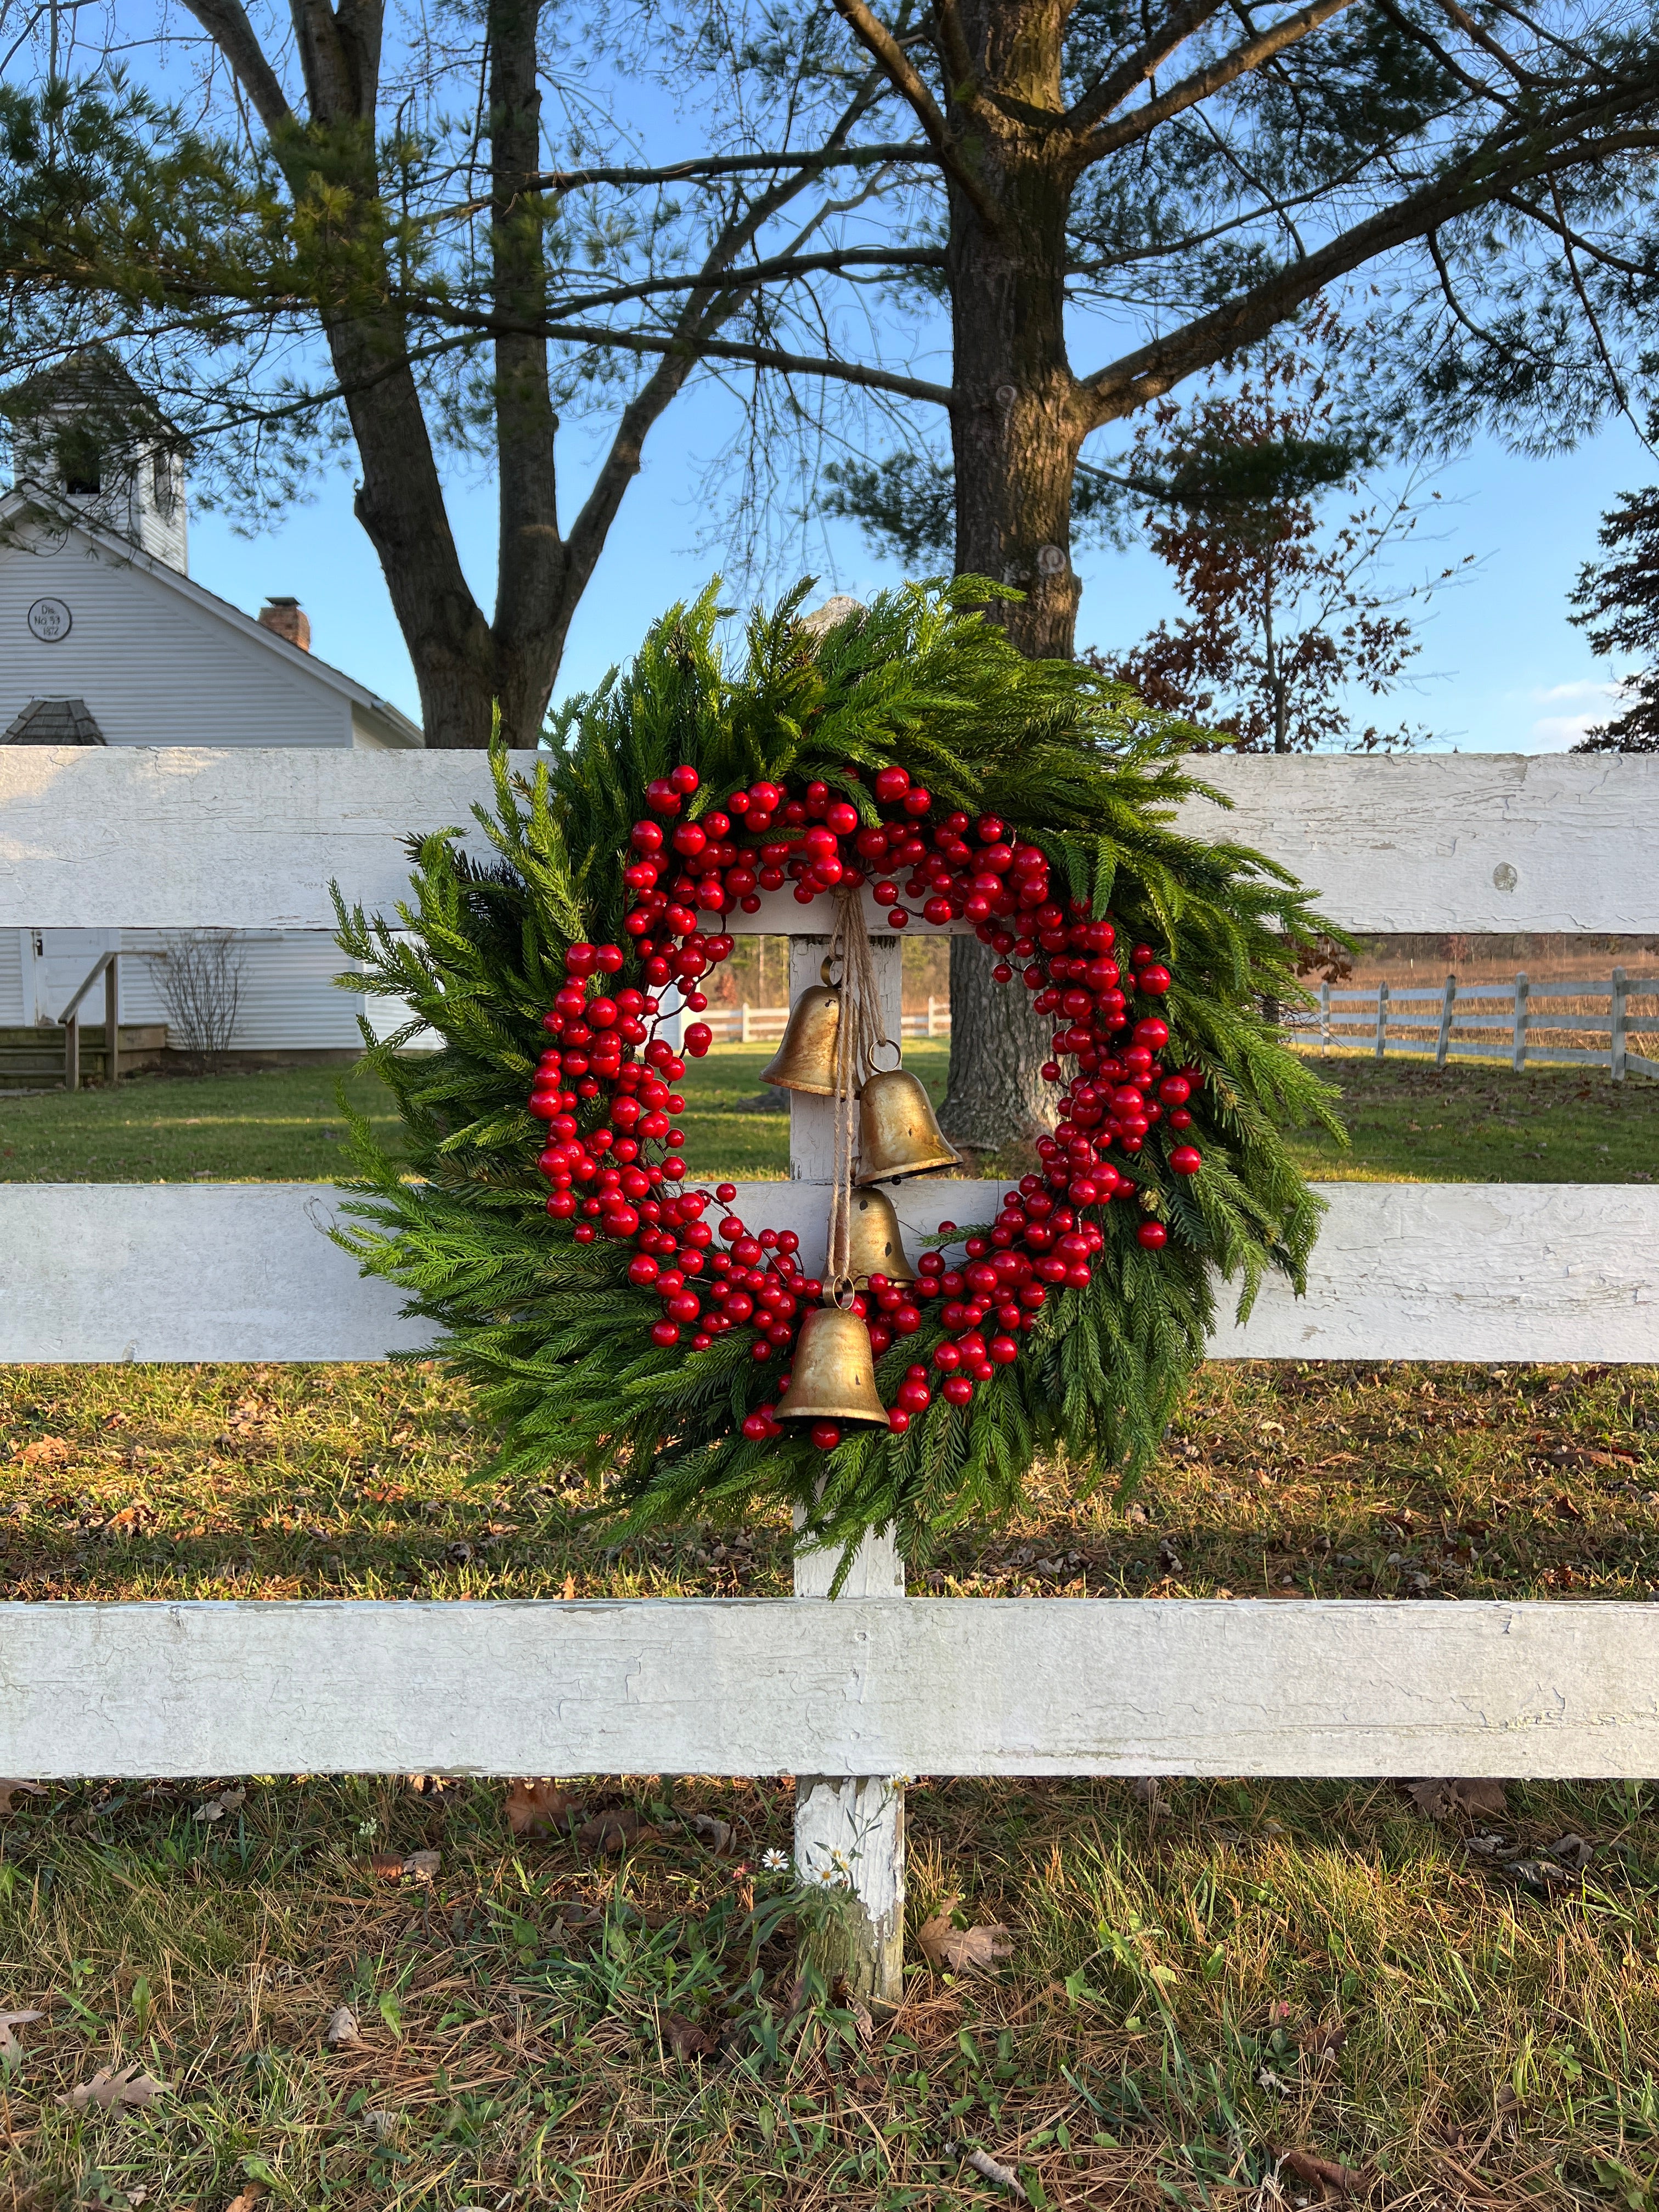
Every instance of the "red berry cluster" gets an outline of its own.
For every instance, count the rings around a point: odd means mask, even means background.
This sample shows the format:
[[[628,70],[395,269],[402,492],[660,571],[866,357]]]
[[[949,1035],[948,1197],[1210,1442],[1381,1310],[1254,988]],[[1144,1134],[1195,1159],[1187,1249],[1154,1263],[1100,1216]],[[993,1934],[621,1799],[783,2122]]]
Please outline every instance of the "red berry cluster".
[[[875,1278],[854,1307],[867,1319],[876,1356],[921,1329],[931,1301],[944,1334],[931,1357],[942,1395],[958,1407],[1018,1353],[1018,1334],[1034,1326],[1052,1287],[1085,1287],[1105,1237],[1087,1211],[1138,1194],[1136,1182],[1108,1154],[1133,1158],[1159,1120],[1184,1133],[1199,1071],[1161,1065],[1170,1031],[1154,1006],[1170,989],[1171,975],[1148,945],[1133,946],[1125,972],[1113,957],[1116,929],[1079,902],[1051,899],[1048,860],[994,816],[933,815],[933,796],[896,764],[873,776],[874,820],[816,781],[798,795],[762,781],[692,819],[684,811],[701,780],[689,765],[647,787],[652,817],[634,823],[623,880],[634,900],[623,927],[647,990],[609,984],[629,961],[623,945],[574,944],[567,953],[567,981],[543,1022],[550,1036],[528,1103],[550,1129],[538,1164],[552,1187],[546,1210],[584,1243],[602,1234],[637,1246],[629,1279],[663,1301],[653,1341],[702,1350],[735,1327],[751,1330],[757,1363],[787,1355],[822,1285],[801,1274],[793,1232],[750,1231],[730,1210],[736,1187],[683,1189],[682,1059],[653,1032],[660,988],[676,982],[693,1013],[707,1009],[700,980],[734,949],[732,936],[700,929],[698,913],[759,912],[763,895],[792,882],[797,902],[869,883],[892,929],[907,927],[915,908],[934,926],[966,917],[998,956],[994,980],[1011,983],[1018,960],[1037,1011],[1059,1017],[1044,1079],[1060,1084],[1063,1060],[1074,1060],[1055,1134],[1037,1145],[1043,1168],[1009,1194],[989,1234],[969,1239],[962,1269],[927,1253],[912,1285]],[[932,1402],[928,1366],[910,1367],[889,1417],[896,1432]],[[781,1432],[774,1405],[747,1417],[743,1433],[758,1441]],[[1188,1142],[1167,1155],[1176,1174],[1195,1174],[1201,1157]],[[1164,1222],[1145,1218],[1135,1233],[1150,1249],[1167,1241]],[[685,1030],[685,1051],[700,1057],[713,1041],[706,1024]],[[812,1441],[827,1450],[841,1440],[834,1423],[814,1425]],[[702,1219],[712,1199],[721,1212],[717,1231]]]

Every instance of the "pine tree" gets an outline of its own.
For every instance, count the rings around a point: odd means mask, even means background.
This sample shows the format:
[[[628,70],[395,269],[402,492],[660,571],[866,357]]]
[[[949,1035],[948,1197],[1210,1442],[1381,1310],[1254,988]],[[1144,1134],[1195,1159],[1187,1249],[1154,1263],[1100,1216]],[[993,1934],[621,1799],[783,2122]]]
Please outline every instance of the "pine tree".
[[[1584,564],[1570,599],[1572,623],[1585,629],[1593,651],[1602,657],[1622,653],[1639,656],[1645,665],[1623,683],[1623,694],[1632,703],[1613,720],[1592,728],[1574,750],[1581,752],[1648,752],[1659,750],[1659,486],[1650,486],[1624,495],[1602,518],[1597,540],[1609,558]]]

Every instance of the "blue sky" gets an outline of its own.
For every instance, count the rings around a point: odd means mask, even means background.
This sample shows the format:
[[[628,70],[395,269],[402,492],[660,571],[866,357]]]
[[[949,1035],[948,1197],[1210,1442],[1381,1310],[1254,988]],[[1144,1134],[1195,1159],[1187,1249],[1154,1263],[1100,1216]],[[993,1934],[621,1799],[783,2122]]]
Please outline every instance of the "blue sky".
[[[1440,476],[1443,538],[1413,559],[1438,567],[1472,552],[1480,564],[1467,580],[1437,598],[1422,629],[1422,687],[1365,714],[1427,726],[1437,747],[1507,751],[1561,750],[1607,709],[1610,674],[1567,621],[1566,597],[1582,562],[1594,553],[1597,520],[1619,493],[1654,478],[1659,467],[1622,422],[1571,455],[1538,462],[1482,442]],[[210,514],[191,521],[191,569],[200,582],[252,612],[269,592],[300,597],[313,623],[313,649],[415,715],[419,708],[412,674],[371,547],[352,515],[350,476],[332,476],[283,524],[249,541]],[[659,424],[574,627],[556,696],[586,687],[631,653],[648,620],[677,598],[696,592],[719,561],[697,544],[707,518],[699,488],[701,459],[720,445],[724,403],[710,392],[691,395]],[[1079,641],[1129,645],[1175,605],[1160,565],[1145,550],[1080,552],[1084,591]],[[489,486],[460,479],[452,488],[451,507],[468,574],[487,606],[493,585],[495,510]],[[854,526],[830,526],[833,573],[819,562],[826,584],[856,594],[900,579],[898,568],[873,556]]]

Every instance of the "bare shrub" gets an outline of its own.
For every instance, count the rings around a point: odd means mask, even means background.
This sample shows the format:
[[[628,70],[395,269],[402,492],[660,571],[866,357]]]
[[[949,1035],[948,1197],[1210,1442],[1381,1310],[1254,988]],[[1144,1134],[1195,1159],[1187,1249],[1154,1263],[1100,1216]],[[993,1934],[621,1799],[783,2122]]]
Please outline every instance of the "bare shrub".
[[[219,1073],[233,1037],[246,967],[234,933],[218,928],[169,933],[163,940],[163,956],[158,965],[158,988],[168,1018],[169,1042],[183,1048],[198,1073]]]

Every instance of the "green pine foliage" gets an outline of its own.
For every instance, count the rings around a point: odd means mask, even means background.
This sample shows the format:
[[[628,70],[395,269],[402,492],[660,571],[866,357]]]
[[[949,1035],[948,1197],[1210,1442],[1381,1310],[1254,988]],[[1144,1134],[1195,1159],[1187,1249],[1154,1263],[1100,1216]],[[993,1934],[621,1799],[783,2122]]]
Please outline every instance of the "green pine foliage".
[[[1000,587],[962,580],[890,592],[819,641],[798,619],[805,586],[749,623],[742,665],[729,668],[717,642],[714,590],[655,624],[630,668],[557,714],[546,763],[527,785],[495,758],[496,808],[476,812],[497,859],[481,866],[452,831],[413,842],[411,899],[389,921],[340,908],[340,945],[365,969],[349,985],[403,998],[445,1042],[438,1053],[400,1056],[411,1028],[368,1048],[405,1121],[410,1160],[395,1166],[357,1124],[358,1191],[342,1242],[447,1332],[447,1356],[471,1379],[499,1429],[492,1478],[583,1462],[623,1526],[748,1511],[780,1500],[806,1509],[815,1539],[848,1552],[866,1530],[893,1526],[913,1559],[952,1525],[1012,1510],[1035,1455],[1064,1453],[1090,1482],[1132,1480],[1153,1449],[1203,1349],[1215,1313],[1212,1267],[1237,1283],[1243,1310],[1271,1267],[1300,1287],[1320,1210],[1287,1155],[1282,1133],[1310,1120],[1337,1128],[1325,1086],[1282,1042],[1262,1004],[1300,1001],[1297,957],[1331,930],[1287,873],[1243,847],[1197,842],[1174,826],[1177,803],[1200,789],[1182,756],[1192,733],[1078,664],[1024,660],[982,612]],[[1107,1243],[1088,1288],[1053,1294],[1019,1358],[959,1410],[939,1397],[904,1434],[854,1432],[827,1458],[805,1439],[744,1440],[740,1420],[775,1393],[775,1370],[750,1358],[750,1332],[736,1328],[701,1353],[651,1344],[658,1300],[626,1280],[631,1247],[575,1242],[545,1214],[536,1161],[543,1131],[525,1104],[569,942],[622,940],[627,845],[649,781],[688,761],[702,779],[692,815],[757,780],[823,781],[872,813],[866,771],[898,761],[948,806],[997,813],[1043,849],[1077,895],[1165,953],[1176,979],[1166,1002],[1174,1050],[1206,1073],[1192,1102],[1205,1170],[1192,1180],[1169,1172],[1161,1125],[1135,1164],[1143,1206],[1168,1223],[1169,1243],[1152,1253],[1136,1241],[1137,1209],[1119,1201],[1102,1210]],[[878,1363],[884,1400],[938,1339],[936,1322]]]

